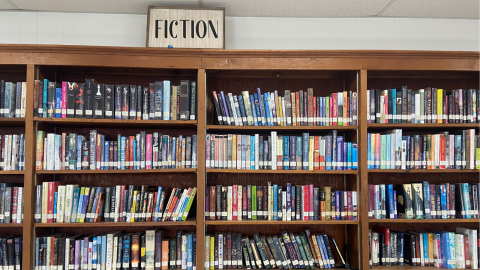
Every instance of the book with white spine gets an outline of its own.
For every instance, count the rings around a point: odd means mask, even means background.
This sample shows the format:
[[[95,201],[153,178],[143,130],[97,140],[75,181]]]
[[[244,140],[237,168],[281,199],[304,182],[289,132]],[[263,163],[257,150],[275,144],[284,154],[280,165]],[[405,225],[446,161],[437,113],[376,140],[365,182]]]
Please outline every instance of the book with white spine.
[[[242,185],[238,185],[237,188],[238,193],[237,200],[238,200],[237,205],[237,218],[238,220],[242,220],[243,204],[243,194]]]
[[[56,222],[59,223],[64,223],[64,216],[65,198],[65,194],[66,188],[64,185],[60,185],[58,186],[57,195],[57,206],[56,204],[57,211],[57,215]]]

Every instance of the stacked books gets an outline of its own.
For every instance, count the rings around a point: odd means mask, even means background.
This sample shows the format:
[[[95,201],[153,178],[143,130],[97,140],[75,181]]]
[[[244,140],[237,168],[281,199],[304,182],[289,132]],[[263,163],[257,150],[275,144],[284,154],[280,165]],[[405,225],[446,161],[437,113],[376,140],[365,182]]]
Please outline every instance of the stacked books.
[[[102,235],[82,235],[68,236],[64,234],[56,234],[35,238],[34,261],[35,269],[110,269],[115,270],[130,269],[134,270],[147,269],[183,269],[192,270],[196,268],[196,233],[186,231],[178,231],[175,238],[171,239],[166,238],[163,230],[149,229],[144,232],[132,233],[124,233],[120,231],[112,232]]]
[[[15,170],[25,170],[25,134],[11,134],[9,135],[0,135],[1,154],[0,161],[0,170],[6,171]]]
[[[79,118],[112,119],[160,120],[196,120],[196,96],[197,90],[195,81],[181,80],[178,86],[172,84],[167,80],[150,83],[148,87],[139,85],[118,85],[97,83],[92,79],[86,79],[85,83],[65,82],[57,83],[46,80],[35,80],[34,95],[34,116],[56,118]]]
[[[0,223],[23,223],[24,195],[24,189],[21,185],[5,183],[0,183]]]
[[[342,261],[341,265],[346,268],[346,265],[334,239],[325,233],[311,234],[307,227],[302,233],[294,233],[286,230],[279,235],[264,235],[254,234],[252,238],[244,236],[240,233],[230,232],[217,232],[211,235],[206,235],[205,240],[205,269],[240,269],[244,268],[249,269],[269,269],[273,268],[284,269],[314,269],[315,267],[324,268],[335,268],[338,257]],[[336,252],[338,256],[333,256]]]
[[[370,255],[370,266],[402,266],[406,264],[413,266],[433,266],[438,268],[455,269],[478,269],[478,253],[480,248],[477,244],[477,230],[461,228],[457,227],[455,232],[443,231],[433,231],[429,232],[421,231],[412,231],[402,232],[391,230],[388,228],[374,225],[369,233]]]
[[[331,187],[315,187],[311,185],[300,186],[302,185],[293,186],[288,182],[285,187],[273,185],[269,182],[267,186],[243,185],[223,186],[219,185],[215,186],[206,187],[205,200],[205,214],[206,220],[277,220],[284,221],[307,220],[358,220],[358,199],[356,191],[331,191]]]
[[[15,83],[11,82],[6,82],[3,80],[0,81],[0,117],[13,118],[25,118],[26,98],[26,90],[27,86],[26,82],[19,82]]]
[[[308,87],[307,91],[292,92],[289,90],[284,90],[284,96],[279,96],[277,91],[262,94],[259,87],[256,93],[250,95],[248,91],[242,91],[242,95],[232,95],[232,92],[225,95],[223,91],[218,94],[213,90],[213,101],[217,116],[218,121],[220,125],[251,126],[357,126],[357,92],[347,91],[333,93],[327,97],[313,96],[313,89]]]
[[[118,185],[114,187],[80,187],[76,185],[62,185],[58,182],[44,182],[36,187],[35,216],[35,223],[78,223],[103,221],[108,222],[134,222],[157,221],[186,221],[196,193],[196,188],[183,189],[179,188],[173,188],[166,202],[166,187],[132,186]]]
[[[22,269],[22,243],[23,245],[22,237],[16,236],[12,237],[8,237],[2,236],[0,239],[0,267],[3,267],[3,269]]]
[[[212,134],[206,134],[206,169],[221,169],[271,170],[356,170],[358,166],[357,160],[357,143],[351,142],[347,142],[344,136],[337,135],[337,131],[333,130],[331,133],[325,136],[309,136],[309,133],[302,133],[302,136],[297,136],[277,135],[277,131],[272,131],[270,136],[230,134],[226,135]]]
[[[475,134],[475,129],[460,130],[452,134],[447,131],[435,134],[407,135],[402,135],[402,129],[396,129],[382,134],[378,133],[368,133],[368,169],[480,169],[480,136]]]
[[[197,167],[197,135],[174,137],[157,133],[149,134],[143,131],[133,136],[123,136],[119,133],[115,141],[94,130],[90,130],[90,137],[69,133],[56,134],[37,131],[36,166],[36,170],[114,170],[137,169],[180,169]]]
[[[445,89],[440,89],[429,87],[423,89],[415,90],[407,89],[407,86],[403,86],[397,89],[377,90],[367,90],[367,123],[414,123],[418,124],[431,123],[476,123],[480,122],[480,92],[476,89],[461,89],[451,90],[448,94]]]
[[[479,184],[459,183],[461,184],[430,184],[427,180],[421,183],[401,184],[393,186],[392,184],[369,185],[369,209],[368,214],[369,218],[378,219],[395,219],[399,218],[408,219],[445,219],[462,218],[466,219],[479,218]]]

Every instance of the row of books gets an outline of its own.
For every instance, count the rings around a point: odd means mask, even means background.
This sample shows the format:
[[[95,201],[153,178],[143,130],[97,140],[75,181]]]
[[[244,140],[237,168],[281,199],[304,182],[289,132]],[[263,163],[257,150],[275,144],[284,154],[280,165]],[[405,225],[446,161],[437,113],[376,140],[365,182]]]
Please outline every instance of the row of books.
[[[205,200],[205,216],[206,220],[277,220],[285,221],[306,220],[358,220],[358,195],[356,191],[331,191],[331,187],[315,187],[312,185],[303,185],[292,186],[290,182],[284,187],[274,184],[273,186],[269,181],[268,186],[243,185],[223,186],[219,185],[215,186],[206,187]]]
[[[169,239],[162,230],[154,229],[149,229],[144,232],[132,233],[124,233],[120,231],[112,232],[102,235],[85,235],[81,234],[73,236],[59,233],[35,238],[34,265],[36,270],[47,269],[107,269],[116,270],[127,269],[136,270],[183,269],[192,270],[196,269],[196,232],[177,231],[176,237]]]
[[[309,88],[305,91],[293,92],[289,90],[284,90],[284,97],[278,95],[278,91],[269,92],[262,94],[260,88],[257,88],[257,92],[252,95],[247,91],[242,91],[241,95],[232,95],[232,92],[225,95],[223,91],[217,92],[213,91],[213,100],[219,125],[251,126],[357,126],[357,92],[345,91],[332,94],[326,97],[313,96],[313,88]]]
[[[480,136],[475,134],[475,129],[460,130],[451,135],[448,131],[435,134],[407,135],[402,135],[402,129],[396,129],[382,134],[378,133],[368,133],[368,141],[367,146],[368,152],[368,169],[480,169]]]
[[[23,244],[22,237],[16,236],[10,237],[0,236],[0,268],[7,269],[5,270],[12,269],[22,269],[22,250]]]
[[[272,131],[270,136],[262,136],[258,134],[250,135],[230,134],[226,135],[212,134],[206,134],[206,169],[221,169],[271,170],[356,170],[358,166],[357,147],[357,143],[351,142],[346,142],[346,136],[337,135],[337,131],[335,130],[325,136],[310,136],[309,133],[302,133],[302,136],[297,136],[277,135],[277,131]]]
[[[25,170],[25,134],[10,134],[8,135],[0,135],[1,156],[0,157],[0,170],[6,171],[15,170]]]
[[[197,167],[197,135],[175,137],[158,133],[148,134],[144,131],[132,136],[123,136],[119,133],[115,141],[95,130],[90,130],[90,137],[69,133],[56,134],[37,131],[36,166],[36,170],[113,170],[136,169],[180,169]]]
[[[447,93],[446,89],[439,89],[431,87],[427,87],[424,89],[415,90],[407,89],[407,86],[403,86],[397,89],[377,90],[367,90],[367,123],[414,123],[418,124],[431,123],[478,123],[480,120],[480,92],[476,89],[455,89]]]
[[[122,185],[111,187],[80,187],[76,185],[62,185],[58,182],[45,182],[36,186],[35,217],[35,223],[78,223],[103,221],[108,222],[133,222],[156,221],[186,221],[196,193],[196,188],[173,188],[167,201],[165,200],[167,195],[165,187]]]
[[[11,82],[6,82],[3,80],[0,81],[0,117],[17,118],[25,118],[26,98],[26,90],[27,86],[26,82],[19,82],[15,83]]]
[[[368,214],[369,218],[380,219],[395,219],[399,218],[410,219],[445,219],[462,218],[466,219],[479,218],[479,184],[459,183],[461,184],[430,184],[427,180],[419,183],[392,185],[391,184],[369,185],[369,209]]]
[[[171,84],[169,80],[152,82],[147,88],[140,85],[118,85],[97,83],[92,79],[85,79],[85,83],[65,82],[58,83],[45,80],[35,80],[34,95],[34,116],[56,118],[79,118],[112,119],[160,120],[196,120],[196,96],[197,90],[195,81],[181,80],[178,86]]]
[[[391,230],[388,228],[373,225],[369,233],[370,255],[370,266],[402,266],[406,264],[413,266],[433,266],[438,268],[455,269],[478,269],[478,254],[480,251],[480,245],[477,230],[463,228],[457,227],[455,232],[443,231],[433,231],[429,232],[421,231],[411,231],[403,232]]]
[[[0,183],[0,223],[23,223],[24,196],[24,188],[17,184],[4,183]]]
[[[251,238],[235,232],[218,232],[205,236],[205,269],[240,269],[244,268],[249,269],[270,269],[274,268],[281,269],[314,269],[315,267],[324,268],[335,268],[340,265],[346,268],[345,262],[334,239],[325,233],[312,234],[307,227],[302,233],[294,233],[290,231],[285,231],[278,235],[260,235],[256,233]],[[341,261],[335,261],[334,253],[337,253]]]

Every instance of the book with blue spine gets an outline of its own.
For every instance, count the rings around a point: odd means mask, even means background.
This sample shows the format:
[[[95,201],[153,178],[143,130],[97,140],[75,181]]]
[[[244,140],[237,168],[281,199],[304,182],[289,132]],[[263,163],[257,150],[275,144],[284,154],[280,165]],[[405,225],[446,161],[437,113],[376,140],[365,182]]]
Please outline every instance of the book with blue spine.
[[[260,99],[257,93],[253,93],[255,105],[255,110],[257,118],[256,120],[258,124],[258,126],[263,126],[264,124],[262,120],[261,114],[262,116],[260,104]]]
[[[10,117],[11,98],[11,97],[13,94],[11,92],[11,84],[13,84],[9,82],[5,82],[5,91],[4,108],[4,112],[3,117]],[[45,102],[45,107],[46,109],[46,97],[44,96]],[[45,96],[45,94],[47,90],[45,88],[44,93],[44,94]],[[45,108],[44,111],[45,116],[46,114],[46,110]]]
[[[61,118],[61,108],[62,92],[62,88],[56,88],[55,95],[55,118]]]
[[[157,195],[156,199],[155,210],[153,218],[154,221],[158,221],[160,217],[161,220],[161,216],[158,215],[161,215],[161,209],[159,209],[161,202],[161,196],[163,188],[162,186],[159,186],[157,190]]]
[[[325,149],[325,169],[328,170],[332,170],[332,135],[328,135],[326,136]]]
[[[176,137],[172,137],[172,143],[171,160],[171,169],[175,169],[176,165],[175,160],[176,162],[176,153],[177,155],[176,151],[177,147],[176,148],[177,143],[177,139]]]
[[[302,161],[303,163],[302,156],[303,148],[302,141],[302,137],[300,136],[296,136],[296,144],[295,142],[296,150],[296,170],[302,170]]]
[[[330,264],[330,261],[327,255],[327,253],[324,241],[323,242],[323,237],[320,235],[315,235],[315,236],[317,239],[317,241],[319,248],[321,254],[323,259],[325,269],[326,268],[332,268]]]
[[[278,190],[278,185],[274,184],[273,187],[272,198],[273,196],[273,220],[277,220],[278,202],[277,198]]]
[[[255,152],[257,149],[255,147],[255,136],[250,136],[250,168],[251,170],[255,170],[255,161],[256,163],[255,156]]]
[[[336,150],[337,152],[337,165],[336,170],[343,170],[343,136],[337,136]]]
[[[263,126],[267,125],[266,112],[264,104],[263,94],[262,96],[260,88],[257,88],[257,95],[259,102],[260,113],[261,121]]]
[[[71,217],[70,221],[71,223],[75,223],[76,221],[78,204],[79,202],[80,189],[79,187],[75,187],[73,193],[72,208],[71,213]]]
[[[383,219],[386,218],[386,192],[386,188],[384,184],[380,184],[379,186],[380,190],[380,195],[379,200],[380,198],[380,205],[379,203],[380,209],[383,210],[379,212],[381,212],[381,216],[379,216]],[[385,211],[383,211],[384,209]]]
[[[58,194],[58,192],[55,192],[54,195],[54,206],[57,206]],[[56,222],[57,208],[58,207],[54,207],[53,218],[53,222]]]
[[[357,143],[352,143],[352,168],[353,170],[357,170],[358,168],[358,147]]]
[[[163,120],[171,120],[170,103],[171,99],[170,95],[171,91],[171,86],[170,81],[166,80],[164,80],[163,83]]]
[[[393,185],[389,184],[386,187],[386,197],[387,208],[386,206],[387,213],[386,213],[388,218],[393,219],[394,219],[394,200]]]
[[[186,264],[186,269],[189,270],[193,270],[193,235],[192,233],[188,233],[187,235],[186,248],[187,253]]]
[[[229,112],[225,98],[224,92],[222,91],[220,91],[220,98],[219,102],[221,102],[223,106],[225,115],[226,116],[227,124],[230,125],[231,125],[231,117],[229,113]]]
[[[250,100],[251,107],[252,113],[254,126],[258,126],[258,121],[255,100],[254,101],[254,96],[252,95],[249,96]]]
[[[269,104],[269,97],[270,97],[269,93],[264,93],[263,97],[264,107],[264,111],[266,119],[266,122],[268,126],[272,126],[273,125],[272,121],[272,117]]]
[[[47,91],[48,93],[48,83],[51,82],[47,79],[44,79],[43,90],[43,103],[42,101],[43,107],[43,117],[47,117],[47,102],[48,96]],[[7,106],[6,108],[8,108]]]
[[[402,129],[395,129],[395,141],[396,139],[395,146],[395,169],[401,169],[402,153]]]
[[[352,170],[353,153],[353,149],[352,144],[351,142],[347,142],[347,170]]]
[[[447,219],[449,209],[447,209],[447,195],[446,186],[445,184],[441,184],[440,187],[440,192],[441,210],[441,215],[442,219]]]
[[[391,95],[391,99],[389,99],[389,108],[392,108],[392,111],[388,113],[391,114],[392,114],[392,123],[397,123],[396,117],[397,115],[396,108],[397,106],[396,101],[397,103],[396,94],[396,89],[389,89],[392,91],[389,91],[389,98]],[[394,103],[390,106],[390,102]],[[389,120],[390,122],[390,119]]]
[[[302,169],[304,170],[308,170],[309,164],[308,160],[309,148],[309,133],[302,133],[302,143],[303,147],[302,162]]]
[[[100,269],[105,269],[106,264],[107,250],[107,236],[105,235],[102,236],[101,257],[101,265]]]
[[[461,195],[463,196],[464,208],[467,220],[472,218],[472,209],[470,200],[469,189],[469,184],[467,183],[461,183]]]
[[[289,147],[290,136],[283,136],[283,170],[289,170],[290,166],[290,145]]]
[[[137,141],[135,140],[133,140],[133,151],[131,152],[134,152],[129,154],[132,155],[133,153],[133,167],[134,169],[138,169],[137,166],[137,150],[136,152],[137,146]],[[108,149],[107,147],[106,150]]]
[[[423,199],[424,207],[424,218],[427,219],[432,219],[431,212],[432,208],[430,196],[430,186],[428,181],[424,181],[422,182],[423,190],[423,195],[424,201]]]
[[[126,140],[125,136],[121,136],[120,147],[120,169],[124,170],[125,168],[125,150],[126,144],[125,146]]]
[[[245,106],[243,101],[243,97],[242,95],[238,95],[237,97],[240,109],[242,120],[244,126],[248,125],[247,118],[247,116]]]
[[[110,145],[109,141],[104,141],[104,148],[105,158],[104,165],[102,169],[105,170],[109,170],[109,163],[110,157],[109,155]]]
[[[296,219],[295,217],[296,209],[295,202],[296,190],[295,186],[292,188],[291,189],[291,219],[292,221]]]
[[[335,196],[335,220],[339,220],[341,219],[340,216],[340,192],[338,191],[336,191],[334,192]]]
[[[289,149],[290,154],[289,161],[290,161],[289,165],[289,169],[291,170],[295,170],[297,169],[296,164],[296,152],[297,148],[296,143],[296,136],[290,136]]]

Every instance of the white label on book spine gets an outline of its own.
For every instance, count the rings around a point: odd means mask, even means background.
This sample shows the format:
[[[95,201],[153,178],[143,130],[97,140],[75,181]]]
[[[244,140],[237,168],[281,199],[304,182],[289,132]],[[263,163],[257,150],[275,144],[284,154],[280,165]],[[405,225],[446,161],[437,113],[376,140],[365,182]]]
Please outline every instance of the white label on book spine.
[[[112,111],[106,111],[105,114],[105,116],[112,116]]]
[[[95,110],[95,115],[101,116],[102,115],[102,111],[100,110]]]
[[[73,109],[67,109],[67,114],[74,114],[75,112],[75,110]]]
[[[118,111],[115,111],[115,116],[122,116],[122,112]],[[89,111],[86,111],[86,114],[89,114],[87,112]],[[90,114],[91,116],[91,112],[90,110]]]

